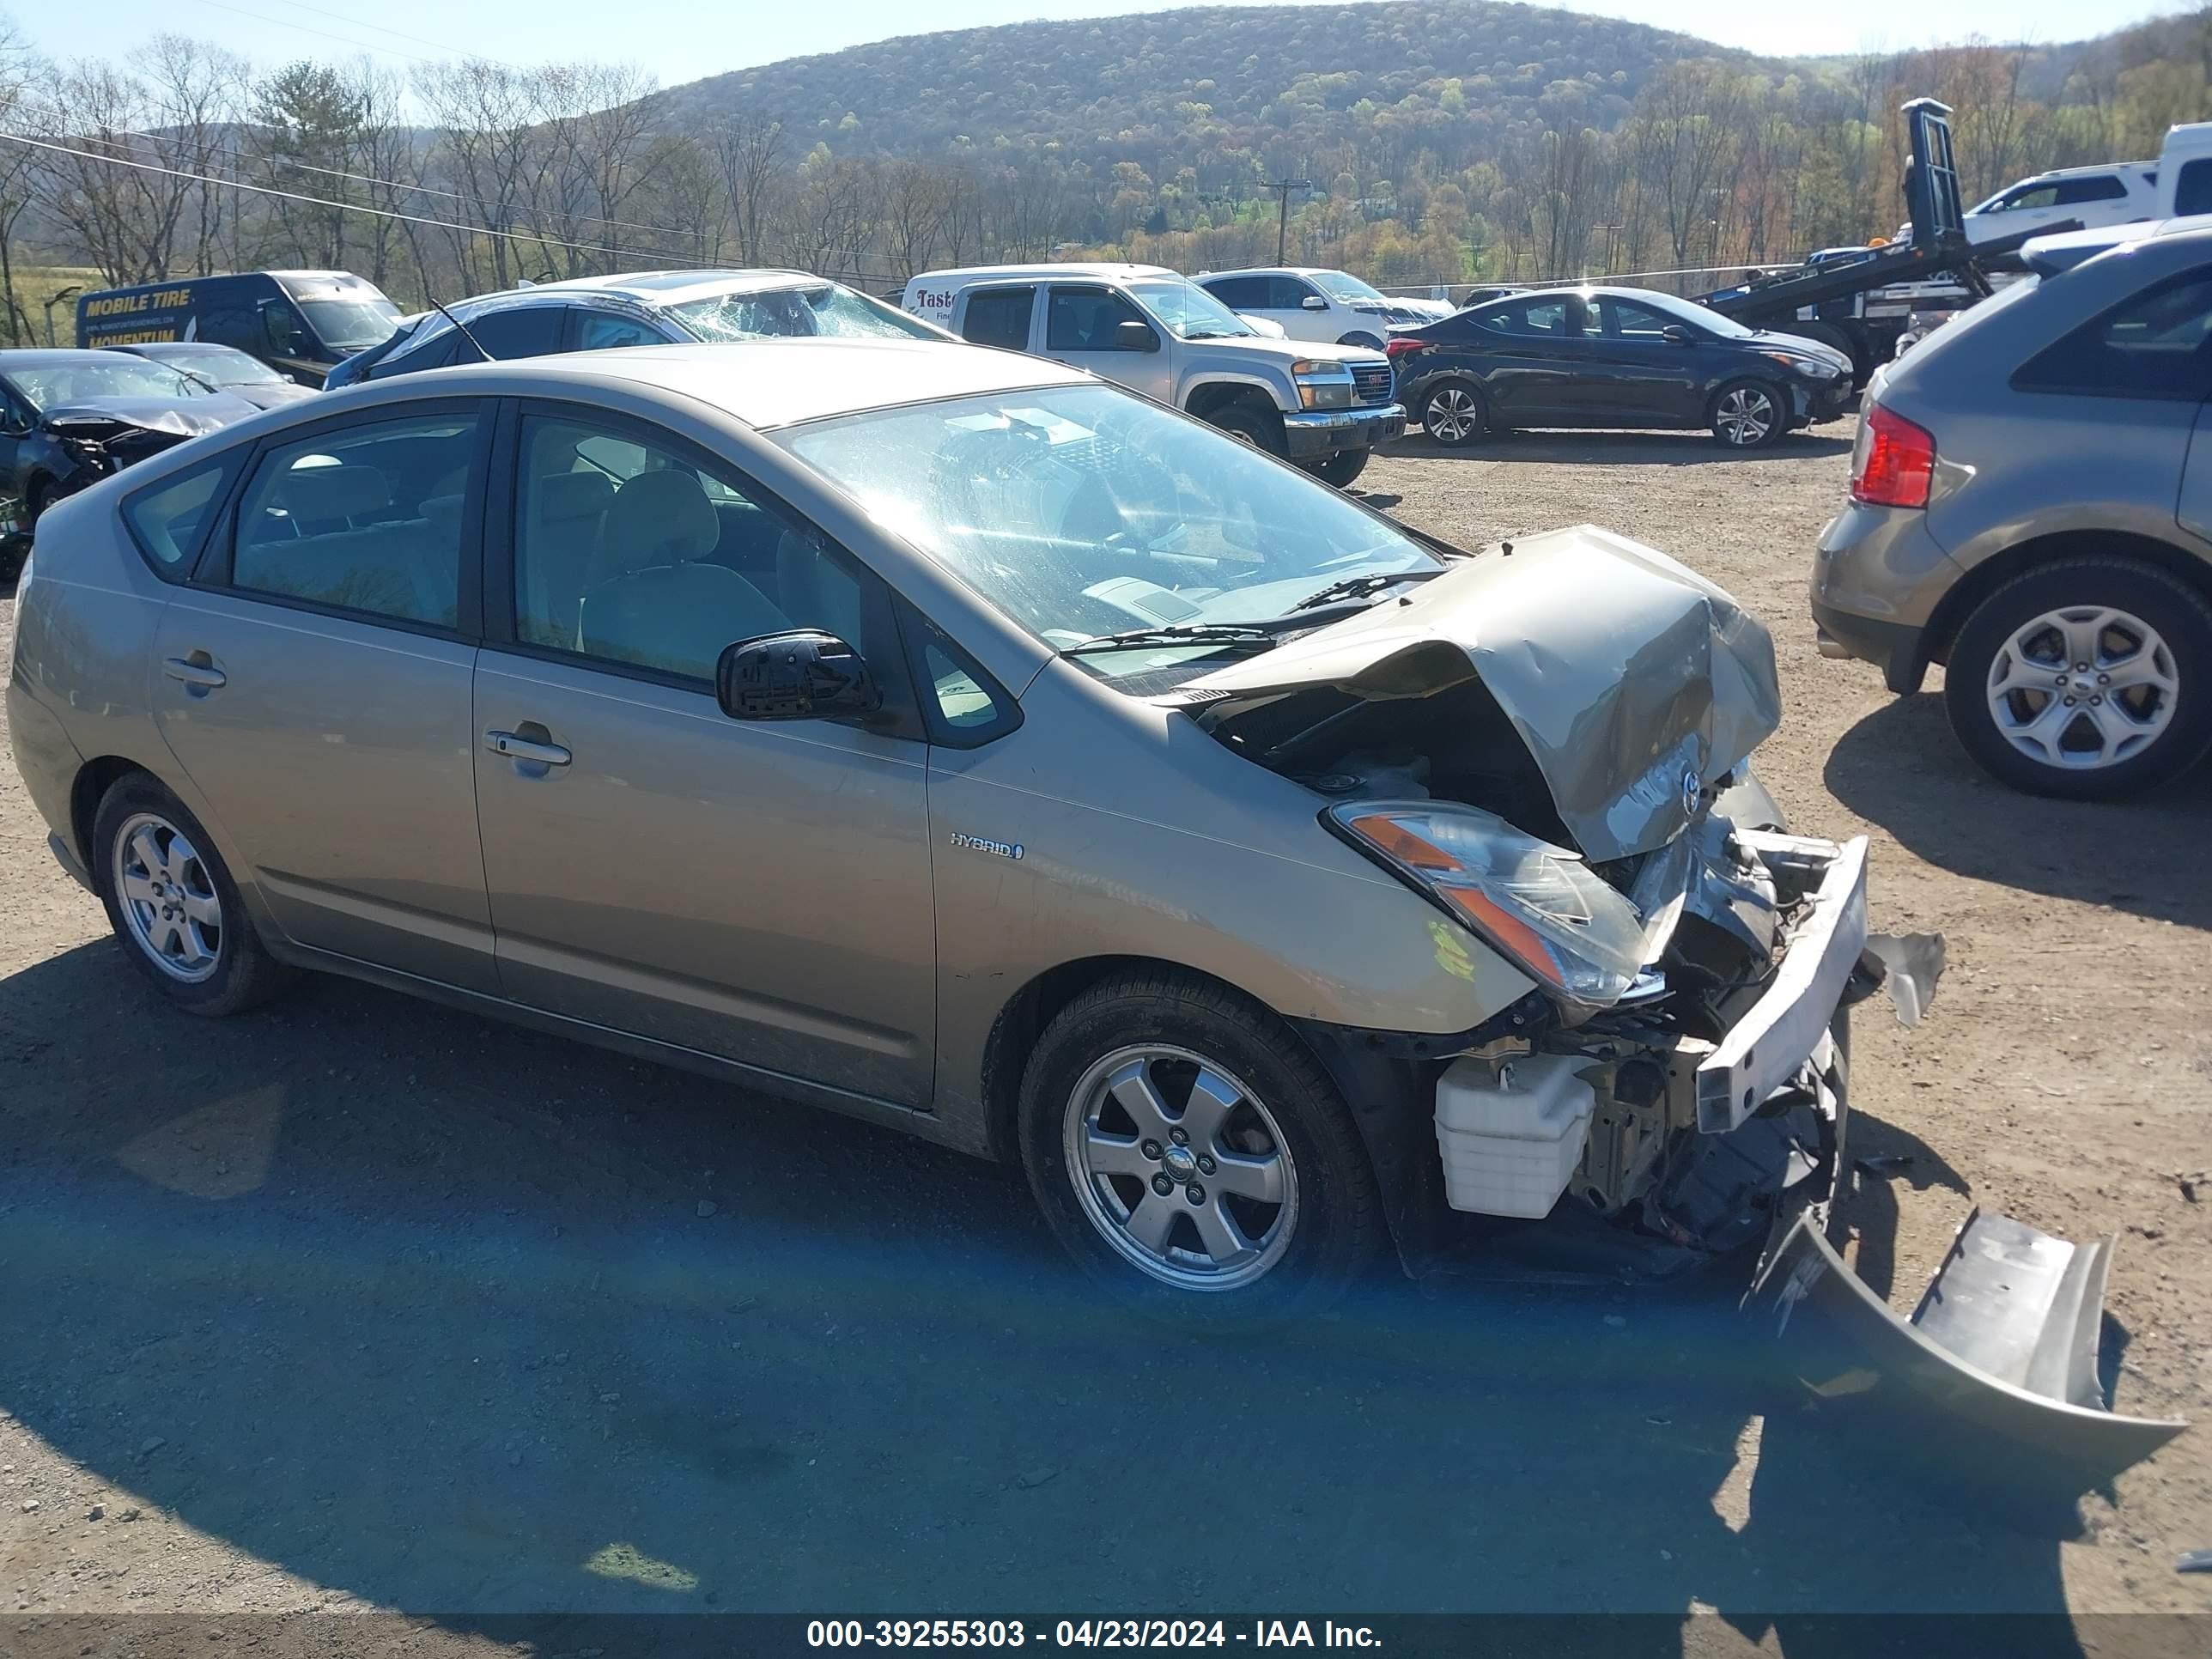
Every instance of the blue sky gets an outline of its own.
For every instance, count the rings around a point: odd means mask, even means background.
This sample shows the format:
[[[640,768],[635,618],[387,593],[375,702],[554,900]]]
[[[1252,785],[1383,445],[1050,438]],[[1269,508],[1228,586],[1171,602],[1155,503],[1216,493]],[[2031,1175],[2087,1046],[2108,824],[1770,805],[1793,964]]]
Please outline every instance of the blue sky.
[[[98,5],[16,10],[26,32],[41,49],[58,56],[114,53],[130,41],[165,29],[212,40],[265,64],[299,57],[353,58],[364,52],[399,69],[416,60],[474,53],[519,62],[569,57],[629,59],[672,85],[726,70],[900,35],[1045,17],[1079,17],[1172,9],[1134,0],[853,0],[806,5],[735,0],[106,0]],[[2076,0],[1858,0],[1847,4],[1788,5],[1772,0],[1556,0],[1569,9],[1620,16],[1753,50],[1776,52],[1824,52],[1926,45],[1980,34],[1993,40],[2056,40],[2184,8],[2174,0],[2129,0],[2091,9]]]

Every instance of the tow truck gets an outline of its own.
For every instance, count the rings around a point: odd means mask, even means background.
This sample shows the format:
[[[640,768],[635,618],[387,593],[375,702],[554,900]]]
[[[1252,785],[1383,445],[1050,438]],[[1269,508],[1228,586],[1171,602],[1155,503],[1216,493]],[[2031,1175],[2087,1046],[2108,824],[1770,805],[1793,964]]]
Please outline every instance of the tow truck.
[[[2033,237],[2080,228],[2076,222],[2037,227],[2015,235],[1973,243],[1966,233],[1947,105],[1923,97],[1903,105],[1911,153],[1905,183],[1911,234],[1902,242],[1818,251],[1797,267],[1775,274],[1752,273],[1741,283],[1692,298],[1745,325],[1779,330],[1829,344],[1851,357],[1855,384],[1863,386],[1877,367],[1888,361],[1915,313],[1962,309],[1995,291],[2022,246]]]

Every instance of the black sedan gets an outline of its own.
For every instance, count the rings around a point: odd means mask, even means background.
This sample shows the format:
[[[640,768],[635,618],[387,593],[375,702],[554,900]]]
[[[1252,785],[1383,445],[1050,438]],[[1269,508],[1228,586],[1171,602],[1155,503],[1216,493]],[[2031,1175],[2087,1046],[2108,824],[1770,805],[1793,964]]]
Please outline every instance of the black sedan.
[[[1389,343],[1400,400],[1434,441],[1453,447],[1474,442],[1486,434],[1524,428],[1709,428],[1725,447],[1751,449],[1844,412],[1852,392],[1850,363],[1840,352],[1809,339],[1750,329],[1687,301],[1640,289],[1589,287],[1518,294],[1462,311],[1437,323],[1399,333]]]
[[[159,363],[106,349],[0,349],[0,495],[9,505],[0,527],[0,564],[13,565],[40,514],[54,501],[151,454],[258,413],[253,404]]]
[[[212,390],[229,392],[262,409],[274,408],[313,398],[317,390],[289,380],[260,360],[234,348],[202,340],[113,345],[103,349],[131,354],[175,368]]]

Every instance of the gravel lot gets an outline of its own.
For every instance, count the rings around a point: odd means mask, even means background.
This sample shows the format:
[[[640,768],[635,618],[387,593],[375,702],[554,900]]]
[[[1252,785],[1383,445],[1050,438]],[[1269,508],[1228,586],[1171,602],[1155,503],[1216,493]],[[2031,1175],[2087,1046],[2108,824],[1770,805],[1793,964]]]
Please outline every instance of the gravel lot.
[[[1468,542],[1589,520],[1654,543],[1727,586],[1776,629],[1788,713],[1759,770],[1802,830],[1874,836],[1876,927],[1947,933],[1951,968],[1920,1030],[1868,1019],[1856,1055],[1856,1150],[1912,1158],[1857,1198],[1860,1272],[1908,1308],[1973,1202],[2075,1238],[2121,1236],[2108,1305],[2122,1407],[2201,1425],[2073,1516],[1959,1516],[1911,1468],[1842,1451],[1793,1407],[1764,1417],[1728,1285],[1651,1297],[1382,1284],[1317,1328],[1227,1348],[1171,1338],[1109,1313],[1069,1280],[1014,1175],[867,1128],[345,983],[316,982],[261,1015],[211,1024],[164,1010],[136,981],[93,902],[55,870],[12,768],[0,762],[0,1650],[13,1614],[264,1611],[315,1628],[316,1651],[486,1651],[499,1612],[765,1608],[868,1615],[1569,1609],[1699,1613],[1685,1645],[1813,1650],[1806,1615],[1853,1610],[2212,1610],[2212,1578],[2177,1576],[2177,1553],[2212,1544],[2211,890],[2203,850],[2212,774],[2129,806],[2076,808],[2002,793],[1967,768],[1932,696],[1891,701],[1871,671],[1817,659],[1802,597],[1811,543],[1843,491],[1850,428],[1843,423],[1743,460],[1694,435],[1518,438],[1462,458],[1413,448],[1374,464],[1362,483],[1406,520]],[[374,1607],[434,1617],[307,1620],[307,1612]]]

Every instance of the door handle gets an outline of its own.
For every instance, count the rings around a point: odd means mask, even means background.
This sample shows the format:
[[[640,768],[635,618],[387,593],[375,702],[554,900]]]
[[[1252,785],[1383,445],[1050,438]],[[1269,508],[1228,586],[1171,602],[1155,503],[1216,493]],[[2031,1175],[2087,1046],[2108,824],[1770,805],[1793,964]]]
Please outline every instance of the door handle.
[[[509,732],[494,730],[484,732],[484,745],[493,752],[516,761],[550,766],[567,766],[574,757],[568,749],[556,744],[528,738]]]
[[[167,676],[194,690],[205,690],[222,688],[227,684],[227,675],[210,663],[172,657],[164,660],[162,669]]]

